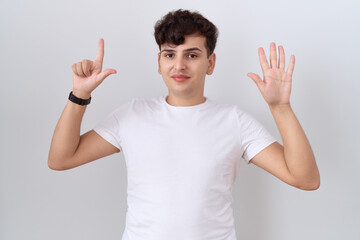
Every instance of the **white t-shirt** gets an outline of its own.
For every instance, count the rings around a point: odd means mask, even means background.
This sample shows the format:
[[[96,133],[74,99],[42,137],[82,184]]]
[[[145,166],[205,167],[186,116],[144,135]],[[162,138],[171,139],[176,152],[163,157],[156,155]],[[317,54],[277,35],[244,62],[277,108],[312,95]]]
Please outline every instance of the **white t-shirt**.
[[[126,224],[122,240],[236,240],[232,204],[232,186],[236,178],[241,157],[247,162],[267,146],[276,141],[262,125],[251,116],[234,105],[218,104],[207,97],[205,102],[197,105],[189,106],[172,106],[166,102],[166,95],[149,99],[143,99],[135,98],[119,107],[94,128],[99,135],[123,152],[126,162],[128,182],[127,191],[127,203]]]

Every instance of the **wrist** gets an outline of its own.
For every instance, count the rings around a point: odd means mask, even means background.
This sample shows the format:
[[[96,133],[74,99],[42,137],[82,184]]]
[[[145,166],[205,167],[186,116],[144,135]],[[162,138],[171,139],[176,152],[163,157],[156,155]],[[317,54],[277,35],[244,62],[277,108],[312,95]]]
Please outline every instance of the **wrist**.
[[[73,91],[71,91],[69,95],[69,100],[74,103],[82,106],[90,104],[91,101],[91,97],[90,97],[87,99],[80,98],[73,94]],[[85,94],[81,94],[81,96],[86,96]]]
[[[74,93],[72,94],[78,98],[84,99],[85,100],[90,98],[91,96],[91,94],[87,92],[79,90],[73,89],[72,93]]]
[[[290,103],[286,103],[288,104],[283,104],[269,105],[269,107],[272,112],[277,111],[283,111],[290,110],[291,108],[291,107]]]

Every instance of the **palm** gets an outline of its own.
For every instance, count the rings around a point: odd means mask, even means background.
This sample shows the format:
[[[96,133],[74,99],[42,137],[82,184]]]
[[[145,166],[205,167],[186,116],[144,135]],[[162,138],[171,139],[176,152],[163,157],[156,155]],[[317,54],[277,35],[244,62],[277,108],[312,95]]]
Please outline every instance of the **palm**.
[[[282,46],[279,46],[279,60],[277,63],[276,47],[274,43],[271,43],[270,48],[270,67],[268,63],[263,49],[259,47],[259,57],[261,66],[263,73],[264,79],[262,80],[257,74],[251,73],[247,75],[252,78],[257,85],[262,95],[268,104],[272,106],[284,104],[289,104],[290,95],[291,91],[292,75],[293,69],[294,69],[295,59],[293,55],[291,57],[289,66],[287,71],[285,73],[285,55]]]
[[[74,89],[82,89],[88,92],[92,92],[100,83],[99,79],[99,75],[101,72],[101,63],[97,63],[96,65],[95,60],[90,69],[91,74],[92,75],[83,77],[76,75],[77,74],[73,73],[73,85]]]
[[[279,69],[269,69],[264,72],[264,83],[265,83],[262,88],[262,94],[265,99],[270,105],[279,104],[285,104],[289,102],[290,95],[291,89],[291,75],[289,75],[285,72]]]

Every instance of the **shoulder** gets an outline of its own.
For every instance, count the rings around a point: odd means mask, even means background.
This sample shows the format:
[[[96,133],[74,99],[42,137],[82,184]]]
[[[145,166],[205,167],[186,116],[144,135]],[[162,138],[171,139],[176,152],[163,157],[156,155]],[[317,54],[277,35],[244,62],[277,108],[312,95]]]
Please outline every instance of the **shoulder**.
[[[217,103],[216,106],[217,111],[224,111],[233,116],[236,120],[236,121],[240,123],[240,124],[247,123],[255,121],[256,122],[257,121],[254,116],[247,111],[243,109],[238,105],[237,104],[223,103]]]
[[[133,107],[136,108],[140,109],[149,108],[151,109],[159,107],[161,104],[162,99],[163,97],[161,96],[157,96],[159,97],[143,98],[134,98],[133,101]]]
[[[208,105],[210,109],[214,111],[214,112],[221,113],[234,114],[236,111],[237,105],[231,104],[232,103],[227,103],[215,101],[211,99],[208,99],[209,103]]]
[[[121,104],[110,113],[110,115],[114,115],[115,116],[119,115],[123,115],[124,113],[128,111],[133,107],[137,100],[137,98],[133,98],[129,100],[128,100],[125,102]]]
[[[124,118],[125,116],[129,117],[132,116],[136,117],[137,116],[146,114],[150,112],[154,112],[155,111],[161,107],[161,97],[145,98],[137,97],[130,100],[129,100],[122,104],[114,110],[111,114],[112,115],[116,117],[120,117]]]
[[[234,111],[235,113],[239,123],[243,124],[250,123],[254,123],[258,124],[259,122],[252,114],[236,105],[234,105]]]

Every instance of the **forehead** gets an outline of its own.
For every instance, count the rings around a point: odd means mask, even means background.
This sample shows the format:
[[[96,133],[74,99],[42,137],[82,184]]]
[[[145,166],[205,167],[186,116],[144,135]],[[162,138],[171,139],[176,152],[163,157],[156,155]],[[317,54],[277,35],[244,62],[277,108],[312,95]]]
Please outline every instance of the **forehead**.
[[[166,49],[178,50],[180,51],[183,49],[194,48],[198,48],[202,50],[202,51],[206,51],[206,39],[205,37],[198,34],[194,34],[192,35],[187,35],[185,36],[185,40],[182,44],[178,45],[176,45],[169,43],[165,43],[161,45],[161,50]]]

